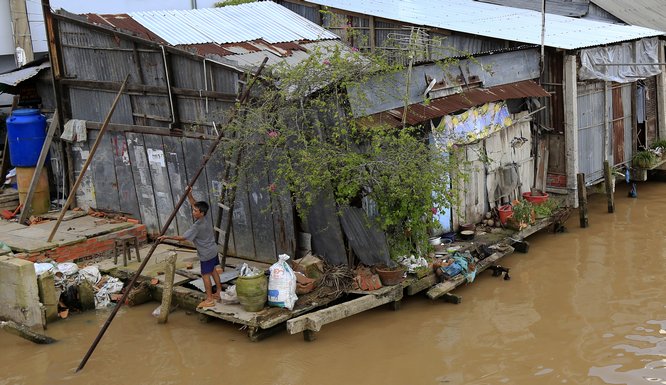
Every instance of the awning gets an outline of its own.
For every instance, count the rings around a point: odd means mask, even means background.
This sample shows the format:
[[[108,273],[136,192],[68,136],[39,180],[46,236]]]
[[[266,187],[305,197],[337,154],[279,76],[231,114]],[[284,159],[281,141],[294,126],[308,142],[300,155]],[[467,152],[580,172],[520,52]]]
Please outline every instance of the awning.
[[[410,105],[407,112],[406,123],[413,126],[431,119],[437,118],[465,109],[491,102],[529,97],[547,97],[551,95],[533,80],[527,80],[488,88],[475,88],[456,94],[432,100],[427,105],[422,103]],[[373,123],[388,124],[394,127],[401,127],[404,108],[397,108],[369,116]]]
[[[16,86],[22,82],[33,77],[38,74],[41,70],[46,68],[50,68],[50,62],[47,61],[37,66],[23,68],[6,73],[0,75],[0,84],[8,85],[13,87]]]

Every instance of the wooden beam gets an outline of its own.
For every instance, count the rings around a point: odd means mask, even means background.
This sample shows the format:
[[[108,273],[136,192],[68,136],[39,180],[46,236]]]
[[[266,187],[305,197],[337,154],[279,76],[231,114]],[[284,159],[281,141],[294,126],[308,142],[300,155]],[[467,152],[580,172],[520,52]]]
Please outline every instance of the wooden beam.
[[[5,133],[4,142],[4,146],[2,151],[2,157],[0,160],[0,178],[2,178],[3,184],[7,172],[9,169],[9,151],[8,140],[9,134],[7,129]],[[14,94],[10,110],[10,115],[17,106],[19,101],[19,96]]]
[[[575,55],[565,55],[564,60],[564,90],[563,94],[564,104],[565,153],[566,165],[567,188],[570,195],[569,202],[574,208],[577,207],[578,202],[575,177],[579,170],[578,135],[578,118],[577,101],[578,97],[577,86],[577,63]]]
[[[57,340],[45,335],[37,333],[33,331],[25,325],[22,325],[12,321],[0,321],[0,328],[10,333],[38,344],[50,344],[57,341]]]
[[[324,309],[294,318],[287,321],[287,329],[291,335],[308,330],[312,332],[316,332],[320,331],[323,325],[342,319],[385,304],[391,302],[399,301],[403,296],[403,289],[402,285],[397,285],[393,286],[385,286],[375,291],[358,298]]]
[[[62,79],[60,83],[72,87],[95,90],[118,91],[120,87],[119,82],[109,81],[83,80],[70,79]],[[202,97],[206,97],[217,100],[231,102],[235,102],[237,95],[213,91],[198,90],[183,88],[172,87],[172,94],[177,96]],[[127,86],[127,93],[153,94],[157,94],[161,96],[168,96],[168,87],[164,86],[152,86],[141,84],[132,84]]]

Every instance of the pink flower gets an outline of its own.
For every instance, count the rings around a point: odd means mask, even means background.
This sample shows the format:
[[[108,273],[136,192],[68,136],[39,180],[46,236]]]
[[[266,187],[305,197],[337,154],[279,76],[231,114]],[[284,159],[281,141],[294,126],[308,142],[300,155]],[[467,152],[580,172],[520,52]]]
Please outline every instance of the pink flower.
[[[324,59],[322,63],[325,65],[329,65],[331,64],[329,60],[328,59]]]
[[[269,192],[271,192],[271,193],[275,192],[277,187],[276,187],[275,183],[271,183],[268,187]]]
[[[279,136],[279,132],[278,131],[270,130],[272,131],[268,131],[267,135],[271,138],[275,138]]]
[[[437,208],[433,207],[431,209],[432,214],[435,215],[436,215],[438,211]]]
[[[351,50],[353,52],[357,52],[360,50],[356,47],[352,47]]]

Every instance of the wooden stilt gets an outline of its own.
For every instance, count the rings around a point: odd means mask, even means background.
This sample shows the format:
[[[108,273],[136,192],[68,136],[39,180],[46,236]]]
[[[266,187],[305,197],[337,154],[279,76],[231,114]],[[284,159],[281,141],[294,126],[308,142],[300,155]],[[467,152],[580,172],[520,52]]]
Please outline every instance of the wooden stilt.
[[[177,254],[174,252],[170,252],[166,259],[165,279],[159,318],[158,319],[158,323],[163,324],[167,322],[169,313],[171,308],[171,303],[173,288],[173,284],[175,276],[176,264]]]
[[[586,228],[589,226],[588,215],[588,209],[586,188],[585,181],[585,174],[580,172],[577,176],[577,185],[579,201],[579,205],[580,225],[581,228]]]
[[[615,183],[614,179],[610,165],[608,161],[604,161],[604,176],[605,182],[606,192],[608,203],[608,213],[614,213],[615,209],[613,189]]]

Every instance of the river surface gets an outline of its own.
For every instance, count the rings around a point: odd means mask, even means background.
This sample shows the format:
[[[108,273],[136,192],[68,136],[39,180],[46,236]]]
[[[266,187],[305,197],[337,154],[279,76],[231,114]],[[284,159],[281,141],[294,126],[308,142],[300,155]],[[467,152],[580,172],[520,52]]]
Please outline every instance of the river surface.
[[[666,213],[666,183],[651,182],[638,185],[638,199],[627,198],[625,186],[618,185],[615,214],[608,214],[604,195],[590,196],[589,228],[580,229],[577,211],[568,220],[566,233],[554,234],[544,232],[531,236],[529,254],[514,253],[498,262],[511,268],[511,281],[492,276],[490,270],[480,274],[474,282],[453,292],[464,297],[459,305],[430,300],[420,295],[404,298],[401,310],[393,312],[385,306],[324,326],[314,342],[305,342],[300,335],[288,335],[286,331],[254,344],[237,325],[222,321],[201,324],[196,316],[178,310],[171,314],[167,325],[158,325],[151,314],[157,303],[121,309],[82,372],[74,373],[110,311],[86,312],[52,324],[46,333],[60,341],[52,345],[41,346],[0,331],[0,384],[274,384],[279,385],[332,384],[666,384],[666,311],[665,307],[666,247],[664,233]]]

